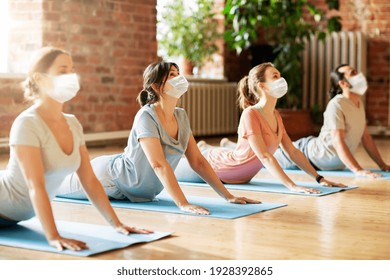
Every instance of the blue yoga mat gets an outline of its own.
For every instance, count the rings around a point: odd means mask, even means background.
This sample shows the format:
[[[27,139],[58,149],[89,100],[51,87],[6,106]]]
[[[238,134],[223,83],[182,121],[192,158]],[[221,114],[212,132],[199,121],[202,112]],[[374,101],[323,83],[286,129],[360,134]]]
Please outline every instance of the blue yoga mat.
[[[181,211],[176,205],[170,196],[167,193],[163,192],[157,196],[158,201],[146,202],[140,202],[134,203],[127,200],[110,200],[112,206],[118,208],[124,208],[128,209],[141,210],[190,215],[194,215],[202,217],[207,217],[229,219],[233,219],[246,216],[253,214],[286,206],[286,204],[274,203],[248,204],[237,204],[229,203],[221,198],[218,197],[214,198],[191,196],[187,196],[187,200],[192,204],[195,204],[206,208],[210,211],[210,215],[199,215]],[[53,201],[62,202],[66,202],[84,204],[91,204],[89,200],[72,199],[60,197],[56,197]]]
[[[319,185],[315,183],[305,182],[295,182],[298,186],[315,188],[322,192],[318,194],[310,194],[295,192],[292,191],[276,180],[274,179],[261,179],[253,178],[249,183],[243,184],[224,184],[226,188],[231,189],[252,191],[263,192],[267,192],[278,193],[299,195],[312,196],[322,196],[331,194],[346,190],[357,188],[356,186],[349,186],[346,188],[340,188],[332,187],[334,188],[324,187]],[[197,183],[183,182],[179,182],[180,185],[194,186],[209,187],[208,183]]]
[[[162,232],[155,232],[151,234],[136,234],[124,235],[116,232],[112,227],[106,226],[72,222],[64,221],[56,221],[57,228],[63,237],[80,240],[86,242],[89,249],[78,251],[66,250],[60,251],[48,244],[43,232],[40,222],[36,217],[31,219],[21,222],[14,226],[5,228],[0,228],[0,245],[43,251],[76,256],[89,256],[116,249],[127,247],[134,244],[154,241],[170,235],[172,233]]]
[[[343,169],[345,170],[332,170],[322,171],[318,171],[319,174],[323,176],[331,176],[350,177],[355,177],[356,175],[351,171],[347,169]],[[297,169],[291,169],[293,170],[288,169],[284,169],[285,174],[306,174],[303,170]],[[383,175],[382,179],[386,179],[386,180],[390,179],[390,172],[386,172],[376,169],[368,169],[372,171],[379,173]],[[259,172],[265,172],[265,173],[269,172],[265,169],[263,169]],[[365,177],[361,177],[359,178],[363,178]]]

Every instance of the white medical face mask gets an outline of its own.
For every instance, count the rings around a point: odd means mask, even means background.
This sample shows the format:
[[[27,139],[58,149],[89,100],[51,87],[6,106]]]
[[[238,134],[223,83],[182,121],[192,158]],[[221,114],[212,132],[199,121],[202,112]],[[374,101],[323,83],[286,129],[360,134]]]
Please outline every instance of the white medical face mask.
[[[269,90],[268,94],[276,98],[280,98],[286,94],[288,89],[288,85],[285,79],[284,78],[280,78],[276,80],[269,83],[270,90]]]
[[[348,83],[349,82],[351,86],[350,91],[359,95],[364,95],[368,87],[367,81],[363,73],[360,73],[348,79]]]
[[[188,89],[189,84],[186,78],[182,75],[179,75],[174,78],[167,81],[173,88],[166,91],[166,95],[167,93],[168,95],[176,98],[180,98]]]
[[[75,97],[80,88],[78,77],[76,73],[72,73],[70,74],[62,74],[57,76],[53,76],[52,79],[53,88],[52,89],[48,91],[48,95],[53,99],[61,103],[68,101],[74,97]]]

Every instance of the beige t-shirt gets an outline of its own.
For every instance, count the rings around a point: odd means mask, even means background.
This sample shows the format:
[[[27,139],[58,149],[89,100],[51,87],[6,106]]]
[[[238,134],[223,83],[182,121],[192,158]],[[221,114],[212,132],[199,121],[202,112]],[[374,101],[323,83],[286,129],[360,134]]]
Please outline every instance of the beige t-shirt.
[[[40,148],[41,152],[44,169],[45,185],[49,198],[53,199],[56,194],[57,190],[66,176],[74,172],[79,168],[81,160],[80,153],[80,146],[85,144],[84,140],[82,127],[74,115],[64,114],[73,136],[73,151],[69,155],[64,153],[48,126],[40,117],[33,106],[20,114],[15,120],[11,128],[10,137],[10,144],[11,148],[10,159],[6,171],[0,175],[0,214],[13,220],[18,221],[29,219],[34,216],[34,210],[30,198],[28,188],[14,152],[11,146],[20,145],[32,146]]]
[[[339,158],[333,145],[332,130],[341,129],[345,130],[345,142],[351,153],[354,153],[360,142],[364,132],[366,124],[365,110],[361,101],[358,108],[352,101],[342,95],[338,95],[330,100],[324,113],[324,124],[318,137],[308,142],[307,153],[312,163],[322,170],[342,169],[346,168]]]

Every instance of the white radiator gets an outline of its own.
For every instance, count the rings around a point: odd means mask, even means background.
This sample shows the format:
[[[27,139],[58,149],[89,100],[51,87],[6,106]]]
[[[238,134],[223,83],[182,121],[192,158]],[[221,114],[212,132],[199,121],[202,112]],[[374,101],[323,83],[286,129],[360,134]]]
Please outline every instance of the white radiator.
[[[302,56],[303,68],[303,108],[308,109],[317,104],[321,110],[325,109],[329,99],[328,94],[330,87],[330,72],[339,65],[346,63],[354,67],[359,72],[363,72],[366,76],[367,64],[367,44],[366,37],[360,32],[334,32],[326,37],[324,43],[313,36],[306,42],[306,46]]]
[[[178,105],[186,110],[189,118],[192,131],[194,136],[212,136],[230,134],[234,134],[237,132],[239,116],[238,106],[236,102],[237,98],[236,93],[237,87],[236,83],[231,83],[213,80],[209,82],[197,81],[193,81],[189,78],[189,91],[182,96],[180,104]]]

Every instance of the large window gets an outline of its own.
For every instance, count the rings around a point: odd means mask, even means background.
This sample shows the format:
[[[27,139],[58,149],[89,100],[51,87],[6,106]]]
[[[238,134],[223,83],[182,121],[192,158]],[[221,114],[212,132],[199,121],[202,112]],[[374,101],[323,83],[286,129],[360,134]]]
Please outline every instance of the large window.
[[[191,60],[191,57],[199,58],[203,56],[206,51],[208,44],[204,34],[210,34],[211,29],[210,25],[195,25],[201,30],[207,30],[199,36],[190,35],[186,36],[179,34],[192,34],[195,32],[183,32],[183,26],[191,25],[187,22],[196,23],[200,16],[206,14],[205,9],[198,13],[201,7],[209,7],[209,5],[204,5],[204,2],[218,3],[224,0],[183,0],[178,3],[177,0],[157,0],[157,32],[158,56],[165,60],[174,61],[179,65],[180,69],[184,69],[185,60]],[[194,69],[193,74],[201,78],[214,78],[218,79],[223,78],[223,50],[219,49],[219,51],[212,53],[211,60],[204,59],[202,64]],[[171,14],[170,9],[166,7],[173,2],[180,6],[182,4],[181,8]],[[197,41],[188,42],[188,37],[198,38],[203,36],[203,45],[196,44]],[[181,37],[183,40],[180,45],[186,47],[187,52],[182,50],[182,48],[177,48],[177,41],[182,41],[171,38]],[[217,38],[212,42],[223,46],[222,38]],[[215,12],[220,16],[222,12],[222,7],[219,7]],[[171,49],[179,49],[184,52],[179,54]],[[196,19],[193,20],[187,20],[188,17]],[[180,17],[179,13],[185,15]],[[167,44],[166,40],[171,40]],[[197,53],[192,50],[198,50]],[[171,41],[175,41],[172,45]],[[171,23],[179,23],[180,24],[173,24]]]
[[[9,15],[9,13],[8,0],[1,0],[0,3],[0,73],[6,73],[9,71],[8,62],[8,58],[9,38],[9,33],[11,22]]]

